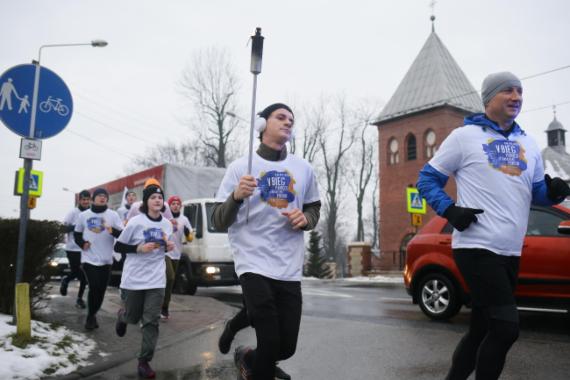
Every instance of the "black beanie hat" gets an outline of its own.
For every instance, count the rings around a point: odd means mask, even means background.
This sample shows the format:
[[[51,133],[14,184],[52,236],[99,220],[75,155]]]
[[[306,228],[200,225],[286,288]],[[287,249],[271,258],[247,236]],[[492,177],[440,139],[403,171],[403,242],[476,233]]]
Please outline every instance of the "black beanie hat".
[[[92,200],[94,200],[97,195],[101,195],[101,194],[105,195],[107,199],[109,199],[109,195],[106,189],[102,188],[99,188],[95,189],[92,195]]]
[[[91,195],[89,191],[87,190],[83,190],[79,193],[79,197],[80,199],[83,198],[91,198]]]
[[[274,104],[267,106],[263,111],[259,112],[259,116],[267,120],[272,113],[277,110],[282,108],[285,109],[290,112],[294,116],[293,112],[290,107],[282,103],[274,103]]]
[[[146,205],[149,199],[152,194],[161,194],[164,200],[164,195],[162,189],[158,186],[154,185],[150,185],[143,190],[143,205]]]

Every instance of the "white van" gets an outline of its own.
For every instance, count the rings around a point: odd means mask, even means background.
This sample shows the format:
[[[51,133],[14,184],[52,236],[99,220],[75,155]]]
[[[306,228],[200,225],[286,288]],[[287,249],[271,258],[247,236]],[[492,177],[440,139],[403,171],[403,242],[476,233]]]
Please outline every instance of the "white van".
[[[198,286],[214,286],[237,285],[239,281],[236,274],[232,254],[229,244],[227,230],[219,231],[214,228],[211,218],[215,202],[213,198],[203,198],[184,201],[184,214],[189,220],[194,230],[194,241],[184,244],[177,274],[175,288],[177,292],[194,295]]]

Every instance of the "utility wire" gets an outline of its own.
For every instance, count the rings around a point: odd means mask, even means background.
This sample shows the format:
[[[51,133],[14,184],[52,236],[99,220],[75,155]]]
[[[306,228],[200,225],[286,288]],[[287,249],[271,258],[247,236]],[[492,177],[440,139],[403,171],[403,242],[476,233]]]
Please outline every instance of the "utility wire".
[[[116,150],[105,145],[101,144],[94,140],[90,138],[72,130],[68,129],[66,129],[67,132],[77,136],[90,142],[100,147],[108,150],[121,155],[127,158],[132,159],[136,159],[136,157],[130,154]]]
[[[93,118],[81,112],[76,111],[76,113],[87,119],[100,125],[115,131],[122,134],[146,143],[149,144],[155,144],[158,142],[156,141],[152,141],[144,139],[139,136],[123,131],[117,128],[111,126],[103,122]]]
[[[570,101],[567,101],[563,102],[546,106],[539,107],[523,111],[521,111],[521,113],[525,113],[532,112],[545,109],[552,108],[553,106],[557,106],[566,105],[570,104]]]

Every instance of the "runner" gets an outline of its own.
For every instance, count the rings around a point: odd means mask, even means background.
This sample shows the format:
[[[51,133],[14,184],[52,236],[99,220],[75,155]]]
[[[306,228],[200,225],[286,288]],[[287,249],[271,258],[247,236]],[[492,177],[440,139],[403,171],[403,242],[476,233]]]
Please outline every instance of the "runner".
[[[275,378],[275,362],[290,358],[296,350],[302,310],[301,280],[304,257],[304,231],[316,227],[320,213],[320,199],[314,171],[308,162],[287,153],[286,143],[290,140],[294,122],[293,111],[287,106],[278,102],[266,108],[258,115],[266,121],[259,128],[261,144],[254,156],[251,175],[247,174],[248,157],[242,157],[230,164],[219,188],[212,220],[217,229],[229,228],[229,238],[234,257],[236,272],[239,277],[248,315],[256,332],[257,348],[239,347],[235,349],[234,360],[242,379],[266,380]],[[246,222],[245,198],[249,203],[249,217]]]
[[[137,197],[135,192],[131,190],[127,190],[124,197],[124,203],[117,211],[122,221],[126,224],[127,216],[127,215],[133,204],[136,201]]]
[[[85,309],[86,305],[82,298],[87,284],[84,273],[81,268],[81,249],[75,242],[73,234],[77,220],[81,212],[89,209],[91,200],[91,195],[88,190],[84,190],[79,193],[78,199],[78,206],[68,213],[64,220],[64,229],[66,233],[66,244],[65,248],[67,257],[69,262],[70,272],[68,275],[63,277],[60,286],[60,293],[63,297],[67,295],[69,282],[76,278],[80,281],[80,285],[76,301],[76,305],[78,308]]]
[[[82,248],[81,257],[82,268],[86,276],[89,285],[87,309],[88,313],[85,325],[86,330],[92,330],[99,327],[95,316],[102,304],[109,280],[111,266],[113,259],[113,251],[114,237],[119,237],[123,224],[115,210],[108,209],[107,204],[109,196],[107,191],[100,187],[93,192],[91,208],[81,213],[78,218],[74,232],[74,238],[77,245]]]
[[[160,215],[164,206],[163,193],[161,187],[154,185],[149,185],[144,189],[141,209],[141,213],[130,220],[114,246],[115,251],[126,254],[120,288],[124,307],[119,310],[116,325],[116,332],[119,337],[126,335],[127,323],[134,324],[141,322],[142,338],[141,349],[139,354],[137,372],[142,378],[155,378],[155,371],[151,368],[149,363],[152,359],[158,338],[160,313],[161,307],[165,293],[166,280],[165,253],[174,249],[176,245],[171,241],[172,229],[172,224]]]
[[[170,207],[175,223],[173,223],[173,239],[176,247],[171,251],[167,252],[165,257],[166,271],[166,284],[165,295],[161,311],[161,319],[166,320],[170,318],[169,309],[169,304],[182,250],[182,240],[185,239],[190,243],[193,239],[193,230],[188,218],[181,213],[182,205],[181,199],[177,196],[171,196],[167,202]]]

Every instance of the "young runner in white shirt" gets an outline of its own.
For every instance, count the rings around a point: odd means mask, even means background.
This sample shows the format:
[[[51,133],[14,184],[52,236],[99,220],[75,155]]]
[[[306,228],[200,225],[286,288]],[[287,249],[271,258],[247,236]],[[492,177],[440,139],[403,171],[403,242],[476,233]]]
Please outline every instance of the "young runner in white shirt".
[[[154,378],[156,374],[149,364],[153,357],[159,333],[158,323],[166,285],[165,254],[176,247],[172,239],[172,224],[161,215],[164,208],[164,202],[162,189],[154,184],[144,188],[141,210],[141,214],[131,218],[115,244],[115,251],[126,255],[120,288],[124,306],[119,310],[116,325],[116,334],[121,337],[125,335],[128,323],[135,324],[142,322],[142,341],[137,370],[140,377],[145,378]]]
[[[114,210],[108,209],[107,204],[109,197],[108,193],[104,188],[99,188],[94,191],[92,196],[93,202],[90,209],[84,211],[79,215],[74,232],[74,238],[77,245],[82,248],[81,258],[82,268],[86,276],[89,285],[87,315],[85,327],[88,331],[99,327],[95,316],[102,304],[109,280],[111,266],[113,259],[113,250],[114,238],[118,237],[124,225]]]

